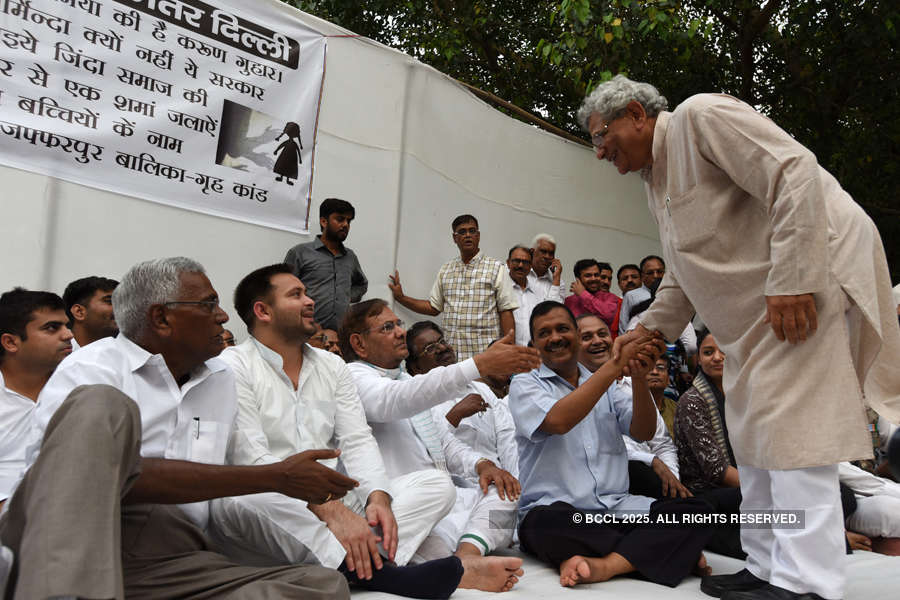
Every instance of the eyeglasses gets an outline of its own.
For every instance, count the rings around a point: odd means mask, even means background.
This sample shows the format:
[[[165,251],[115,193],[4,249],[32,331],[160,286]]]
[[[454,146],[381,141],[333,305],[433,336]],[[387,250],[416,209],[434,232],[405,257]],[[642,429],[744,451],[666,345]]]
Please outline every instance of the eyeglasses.
[[[462,228],[455,231],[453,235],[457,235],[461,237],[468,235],[472,235],[473,236],[479,234],[479,229],[474,227],[466,229]]]
[[[529,259],[523,259],[511,258],[513,259],[509,259],[509,262],[514,265],[527,265],[532,263],[533,262]]]
[[[324,345],[327,341],[328,337],[326,333],[320,333],[322,334],[315,335],[310,338],[311,340],[318,341]]]
[[[388,321],[376,328],[370,328],[363,331],[360,333],[365,333],[374,332],[384,334],[389,334],[393,332],[395,328],[404,328],[404,321],[398,319],[397,321]]]
[[[420,353],[420,355],[431,355],[436,353],[442,347],[447,348],[448,344],[443,336],[436,341],[429,344],[424,347]]]
[[[230,338],[223,338],[223,341],[225,345],[230,346],[235,346],[236,344],[236,340],[232,337],[228,337]]]
[[[604,123],[600,131],[593,133],[591,136],[592,145],[596,148],[602,147],[605,136],[608,132],[609,127],[611,123],[625,114],[624,110],[612,116],[608,121]]]
[[[165,306],[176,305],[198,305],[203,306],[211,315],[220,306],[218,298],[214,300],[192,301],[173,301],[164,303]]]

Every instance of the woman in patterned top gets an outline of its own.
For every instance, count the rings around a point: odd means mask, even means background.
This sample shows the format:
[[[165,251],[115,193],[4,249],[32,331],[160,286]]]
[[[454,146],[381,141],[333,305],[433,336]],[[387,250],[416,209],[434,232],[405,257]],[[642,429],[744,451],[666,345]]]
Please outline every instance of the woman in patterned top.
[[[722,381],[725,356],[708,330],[698,333],[698,355],[699,369],[691,387],[681,396],[676,408],[673,433],[678,454],[681,481],[697,496],[706,499],[717,512],[732,514],[739,511],[741,499],[739,478],[732,449],[729,443],[724,414],[725,398]],[[707,548],[725,555],[742,558],[746,555],[741,548],[739,527],[734,525],[719,528]]]
[[[680,398],[675,415],[674,432],[679,458],[679,466],[683,483],[695,493],[718,488],[739,488],[739,481],[733,453],[728,440],[728,433],[724,415],[725,398],[722,381],[725,357],[711,334],[704,330],[698,337],[699,357],[699,370],[691,386]]]

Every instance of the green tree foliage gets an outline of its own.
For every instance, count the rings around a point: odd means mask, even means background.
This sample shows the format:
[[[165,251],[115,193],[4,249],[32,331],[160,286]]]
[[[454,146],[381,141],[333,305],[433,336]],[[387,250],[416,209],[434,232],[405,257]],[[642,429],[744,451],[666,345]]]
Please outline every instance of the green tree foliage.
[[[724,91],[754,105],[808,147],[875,220],[882,234],[895,282],[900,280],[900,204],[897,200],[900,160],[900,68],[897,52],[900,5],[894,0],[727,0],[406,0],[290,0],[290,4],[407,53],[460,80],[493,93],[569,131],[579,133],[574,114],[581,100],[595,85],[619,73],[657,85],[673,107],[692,94],[707,91]]]

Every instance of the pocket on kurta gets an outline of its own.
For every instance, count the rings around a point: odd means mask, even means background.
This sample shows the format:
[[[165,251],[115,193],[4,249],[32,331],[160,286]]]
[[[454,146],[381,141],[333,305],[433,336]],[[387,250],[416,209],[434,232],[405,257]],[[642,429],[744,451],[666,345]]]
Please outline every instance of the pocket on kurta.
[[[715,224],[711,209],[696,192],[696,188],[676,198],[666,197],[666,212],[670,222],[669,233],[672,244],[677,250],[689,251],[699,247],[714,237],[716,233]]]
[[[615,413],[605,413],[598,419],[597,434],[597,452],[601,454],[617,454],[624,453],[626,449],[618,425],[617,419]]]
[[[227,445],[228,437],[225,433],[226,425],[210,421],[202,421],[194,418],[189,429],[190,459],[193,462],[212,464],[223,464]]]

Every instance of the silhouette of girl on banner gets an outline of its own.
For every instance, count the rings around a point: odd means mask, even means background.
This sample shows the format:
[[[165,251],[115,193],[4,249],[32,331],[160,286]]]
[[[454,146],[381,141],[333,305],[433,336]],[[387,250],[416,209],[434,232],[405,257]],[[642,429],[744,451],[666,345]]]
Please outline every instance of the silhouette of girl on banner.
[[[291,179],[296,179],[298,175],[298,165],[302,164],[301,151],[303,149],[300,137],[300,129],[298,124],[293,122],[287,122],[281,134],[276,137],[276,141],[283,135],[287,135],[288,139],[281,143],[274,152],[278,157],[272,171],[278,174],[275,181],[281,181],[284,176],[288,185],[294,185]]]

